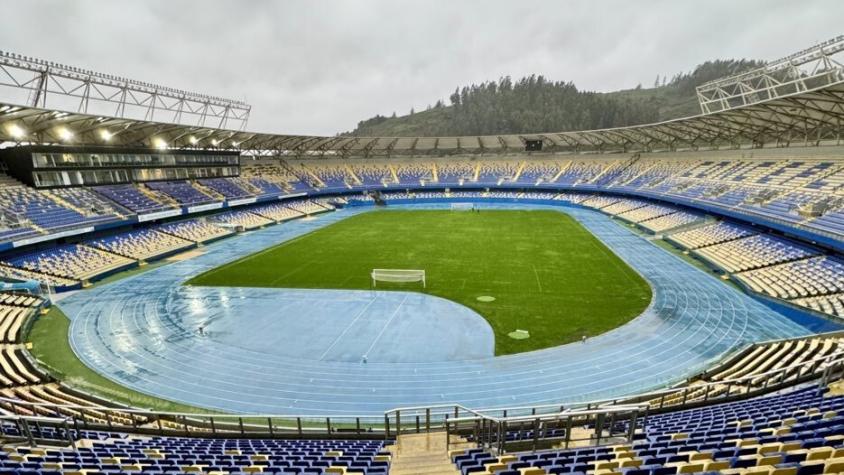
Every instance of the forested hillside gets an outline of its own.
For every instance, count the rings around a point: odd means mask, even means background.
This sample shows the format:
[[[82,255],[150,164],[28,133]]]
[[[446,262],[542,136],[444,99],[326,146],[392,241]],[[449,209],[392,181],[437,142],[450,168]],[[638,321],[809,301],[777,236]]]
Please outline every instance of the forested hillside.
[[[640,124],[699,114],[699,109],[694,88],[705,82],[761,66],[763,62],[743,59],[709,61],[698,66],[692,72],[678,74],[669,79],[657,77],[653,84],[644,87],[607,93],[581,91],[572,82],[554,81],[534,75],[516,80],[506,77],[493,81],[457,88],[448,99],[448,104],[441,100],[423,111],[410,111],[408,115],[390,117],[378,116],[359,122],[357,128],[348,134],[360,136],[432,136],[477,135],[585,130]]]

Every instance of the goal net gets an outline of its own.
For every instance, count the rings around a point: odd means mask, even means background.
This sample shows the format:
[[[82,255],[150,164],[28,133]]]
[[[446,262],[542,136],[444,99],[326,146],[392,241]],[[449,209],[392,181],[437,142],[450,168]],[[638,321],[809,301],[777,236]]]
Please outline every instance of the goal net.
[[[456,211],[472,211],[474,208],[474,204],[472,203],[451,203],[451,210]]]
[[[377,281],[388,282],[422,282],[424,288],[426,287],[425,270],[399,269],[373,269],[371,273],[372,283],[373,287],[377,286]]]

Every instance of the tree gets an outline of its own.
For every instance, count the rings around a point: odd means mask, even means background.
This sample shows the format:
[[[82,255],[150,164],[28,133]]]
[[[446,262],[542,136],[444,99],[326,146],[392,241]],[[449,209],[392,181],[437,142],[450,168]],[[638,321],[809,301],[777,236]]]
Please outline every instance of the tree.
[[[530,75],[515,80],[506,75],[498,79],[456,88],[449,96],[449,106],[440,98],[433,106],[429,104],[426,110],[438,109],[436,114],[416,114],[413,108],[409,114],[418,116],[410,120],[402,120],[399,127],[393,125],[393,119],[379,115],[359,123],[351,135],[368,136],[412,135],[429,136],[510,134],[564,131],[626,126],[659,121],[696,113],[695,88],[708,81],[759,67],[761,62],[744,59],[709,61],[698,66],[692,71],[673,75],[659,74],[654,81],[654,87],[658,89],[646,97],[629,91],[602,93],[578,90],[572,82],[552,81],[540,75]]]

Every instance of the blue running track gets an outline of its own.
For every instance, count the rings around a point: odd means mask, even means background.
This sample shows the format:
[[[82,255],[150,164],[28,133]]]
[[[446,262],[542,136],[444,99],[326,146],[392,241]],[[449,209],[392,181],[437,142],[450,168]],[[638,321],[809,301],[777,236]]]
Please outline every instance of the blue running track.
[[[754,341],[804,335],[810,331],[644,239],[600,213],[576,207],[555,208],[572,215],[648,280],[654,289],[653,303],[642,315],[623,326],[587,341],[528,353],[493,358],[493,333],[482,317],[456,303],[414,293],[358,291],[183,287],[180,283],[196,274],[368,210],[355,208],[263,229],[206,246],[202,255],[69,296],[60,305],[72,320],[70,339],[74,351],[90,367],[117,382],[141,392],[189,404],[231,412],[296,415],[333,414],[377,415],[397,406],[454,403],[480,408],[580,401],[624,395],[662,387],[706,368],[717,358]],[[494,207],[541,207],[527,204],[507,204]]]

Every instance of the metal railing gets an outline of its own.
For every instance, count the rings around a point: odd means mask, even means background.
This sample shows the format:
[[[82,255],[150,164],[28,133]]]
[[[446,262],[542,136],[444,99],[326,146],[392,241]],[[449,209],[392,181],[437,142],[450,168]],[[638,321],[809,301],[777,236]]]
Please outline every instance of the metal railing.
[[[48,440],[54,443],[58,439],[55,437],[45,437],[44,428],[49,427],[55,430],[61,430],[64,437],[60,440],[66,441],[69,446],[76,448],[76,443],[66,418],[30,416],[6,415],[0,415],[0,432],[3,438],[10,440],[18,440],[26,443],[30,446],[37,446],[41,441]]]
[[[469,417],[462,417],[444,420],[447,439],[447,448],[451,446],[452,436],[468,436],[478,447],[492,450],[499,454],[505,454],[511,446],[515,450],[530,450],[535,451],[541,448],[550,448],[551,444],[558,443],[564,448],[569,448],[570,444],[587,445],[599,445],[603,442],[632,442],[637,429],[646,427],[648,404],[622,405],[582,410],[567,409],[553,414],[501,417],[497,417],[481,414]],[[574,429],[581,429],[579,433]]]

